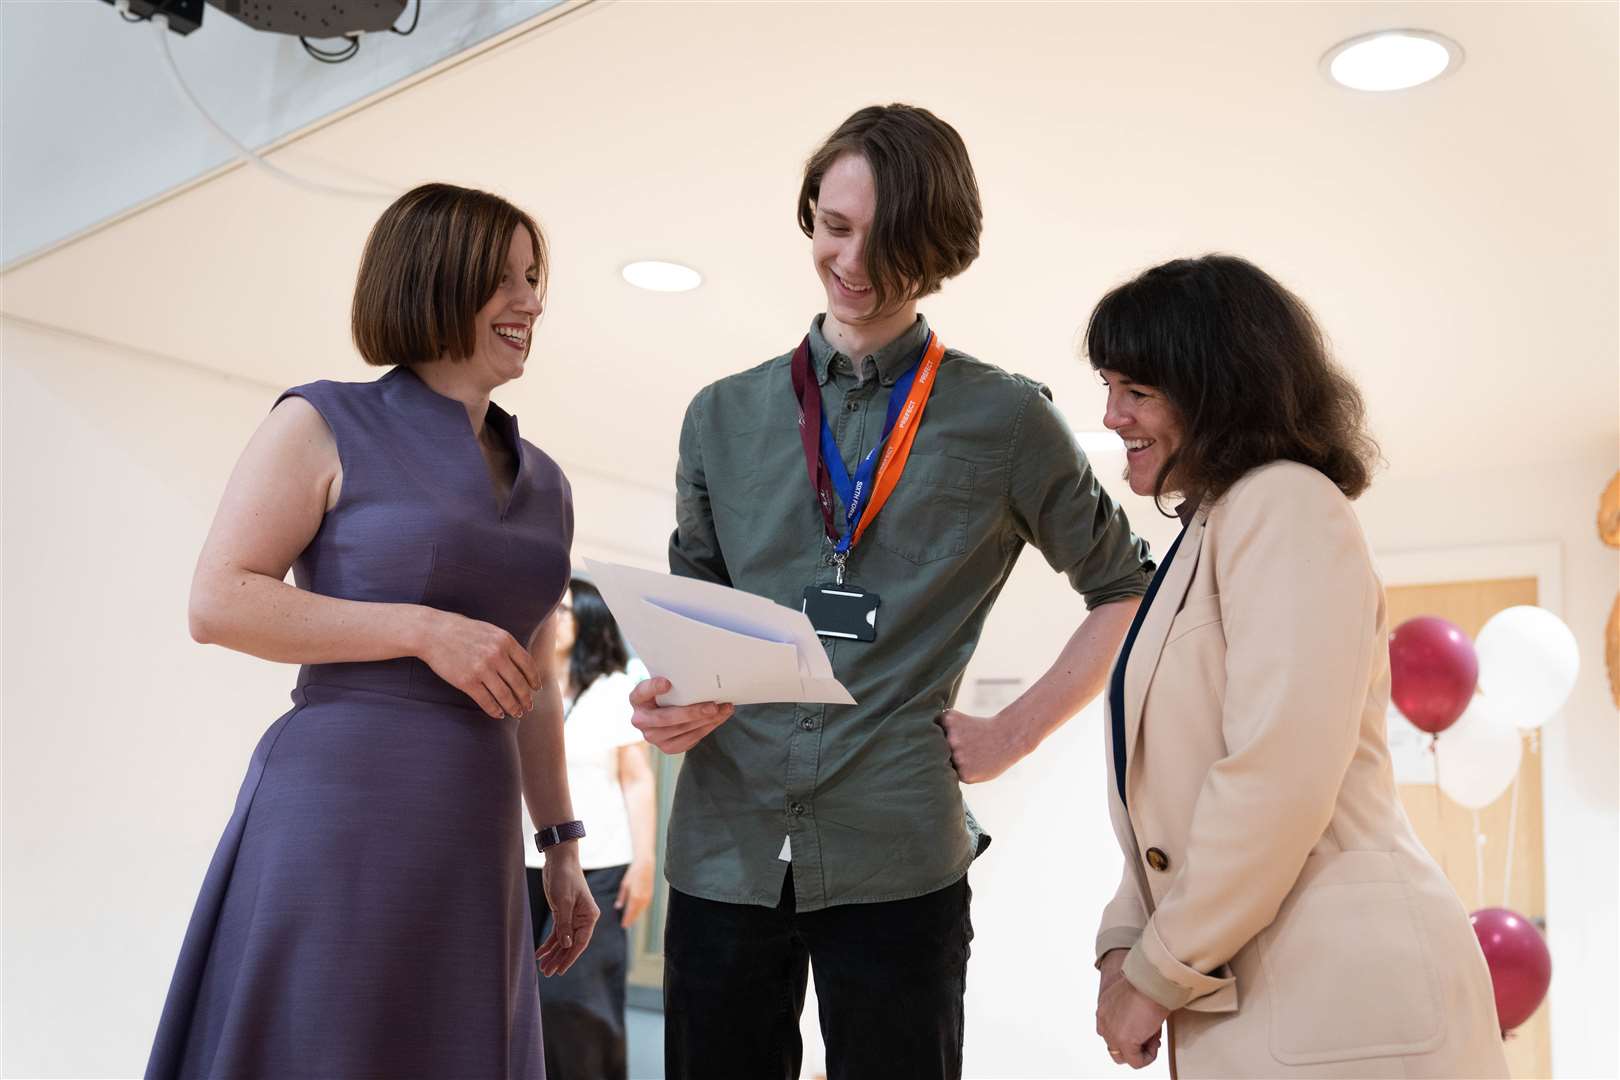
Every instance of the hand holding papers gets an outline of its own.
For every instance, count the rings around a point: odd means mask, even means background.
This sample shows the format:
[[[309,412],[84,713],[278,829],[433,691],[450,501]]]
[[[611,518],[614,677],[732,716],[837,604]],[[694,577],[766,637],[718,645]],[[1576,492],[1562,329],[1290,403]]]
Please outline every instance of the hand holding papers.
[[[659,705],[678,706],[711,701],[745,704],[775,702],[856,703],[833,674],[826,652],[805,614],[759,596],[710,583],[586,559],[587,567],[625,636],[650,671],[671,681],[673,689],[659,698]]]

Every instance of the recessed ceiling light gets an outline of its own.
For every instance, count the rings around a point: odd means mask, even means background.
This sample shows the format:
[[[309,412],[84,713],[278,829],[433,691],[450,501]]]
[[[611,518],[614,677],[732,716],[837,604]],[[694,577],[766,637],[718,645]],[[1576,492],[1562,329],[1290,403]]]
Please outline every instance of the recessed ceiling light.
[[[1420,30],[1389,30],[1362,35],[1338,44],[1321,58],[1321,69],[1332,81],[1352,89],[1374,92],[1385,92],[1411,88],[1436,79],[1455,70],[1464,61],[1463,49],[1454,41],[1437,33]]]
[[[683,292],[697,288],[702,282],[702,276],[696,270],[681,264],[670,262],[649,260],[632,262],[623,267],[622,275],[627,282],[642,289],[661,292]]]

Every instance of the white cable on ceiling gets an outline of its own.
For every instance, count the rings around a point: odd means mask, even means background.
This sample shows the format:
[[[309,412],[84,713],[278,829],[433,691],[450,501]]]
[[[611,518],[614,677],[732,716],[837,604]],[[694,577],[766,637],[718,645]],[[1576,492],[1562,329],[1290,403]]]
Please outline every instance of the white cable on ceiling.
[[[343,188],[327,185],[297,176],[273,164],[240,141],[215,120],[187,85],[177,67],[168,41],[169,29],[167,16],[155,12],[149,19],[156,30],[167,69],[176,88],[207,126],[231,146],[243,161],[280,181],[313,193],[375,202],[393,200],[397,193]],[[128,0],[119,0],[117,6],[121,11],[128,12]]]

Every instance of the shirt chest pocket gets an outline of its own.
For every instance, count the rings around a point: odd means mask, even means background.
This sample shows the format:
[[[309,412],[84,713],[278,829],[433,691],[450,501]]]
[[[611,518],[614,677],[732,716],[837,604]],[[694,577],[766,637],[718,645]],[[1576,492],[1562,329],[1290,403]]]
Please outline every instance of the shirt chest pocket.
[[[973,513],[976,466],[971,462],[941,454],[911,454],[894,491],[870,528],[871,539],[883,548],[918,566],[964,554],[969,548],[971,518]]]

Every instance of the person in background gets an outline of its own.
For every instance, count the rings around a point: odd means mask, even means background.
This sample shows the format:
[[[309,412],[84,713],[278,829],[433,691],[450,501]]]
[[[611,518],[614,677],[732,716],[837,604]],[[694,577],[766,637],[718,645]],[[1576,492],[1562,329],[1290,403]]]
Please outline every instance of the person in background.
[[[1108,389],[1104,423],[1126,442],[1128,485],[1139,495],[1179,494],[1183,532],[1165,556],[1123,644],[1107,694],[1108,804],[1126,864],[1117,895],[1104,911],[1095,947],[1101,976],[1096,1028],[1116,1061],[1140,1068],[1156,1057],[1168,1017],[1172,1074],[1187,1077],[1506,1077],[1489,973],[1462,901],[1417,838],[1398,799],[1385,732],[1390,679],[1385,597],[1351,501],[1367,489],[1377,456],[1358,389],[1333,363],[1307,307],[1269,275],[1238,257],[1214,255],[1162,264],[1107,294],[1090,317],[1085,349]]]
[[[656,793],[649,749],[632,723],[628,694],[646,673],[630,656],[613,616],[594,584],[575,576],[558,611],[554,652],[549,661],[554,680],[562,689],[565,710],[564,733],[570,790],[576,812],[591,825],[589,834],[579,842],[580,865],[599,909],[615,913],[597,926],[590,947],[569,971],[541,982],[540,994],[547,1035],[545,1051],[548,1080],[624,1080],[627,1074],[625,1015],[629,928],[645,913],[654,887]],[[539,859],[531,858],[529,891],[536,945],[542,941],[551,921],[540,885]]]

